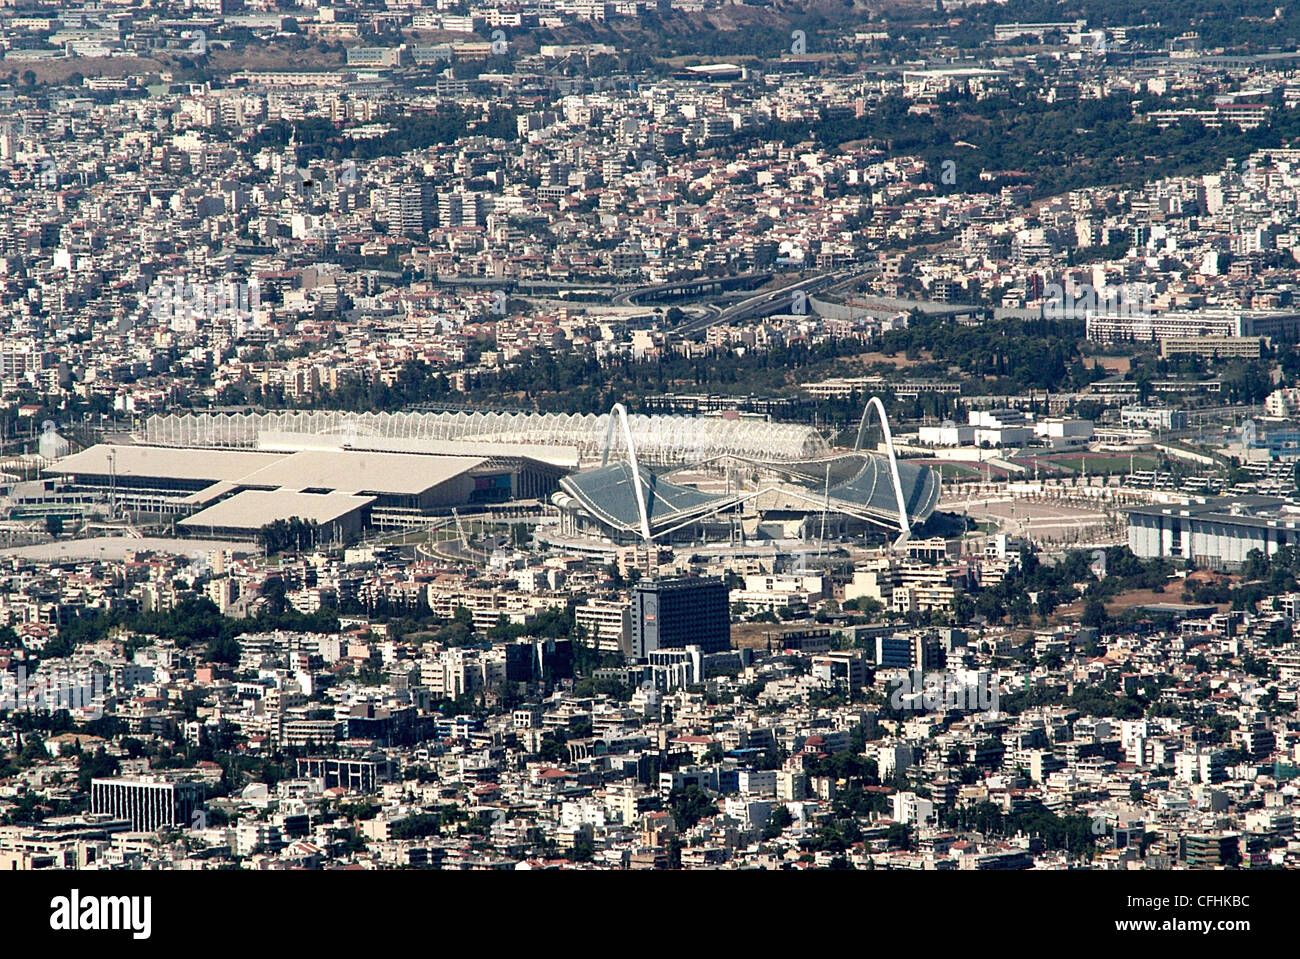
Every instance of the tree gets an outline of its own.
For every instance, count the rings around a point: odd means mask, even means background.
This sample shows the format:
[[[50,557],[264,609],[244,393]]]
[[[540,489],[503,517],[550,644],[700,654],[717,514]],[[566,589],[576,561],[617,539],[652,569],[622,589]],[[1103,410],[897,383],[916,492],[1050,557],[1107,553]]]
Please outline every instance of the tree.
[[[793,816],[785,805],[780,805],[770,815],[768,822],[763,831],[763,838],[768,840],[778,838],[784,830],[793,823]]]
[[[1109,621],[1109,617],[1104,604],[1099,598],[1090,597],[1085,600],[1084,608],[1080,621],[1082,626],[1102,629]]]
[[[694,784],[682,790],[673,790],[669,796],[669,806],[679,832],[684,832],[697,824],[700,820],[717,814],[719,809],[706,792]]]
[[[611,562],[606,566],[606,571],[612,581],[614,588],[621,589],[624,585],[624,578],[616,562]]]
[[[910,847],[910,829],[906,824],[900,823],[893,823],[888,829],[886,835],[887,842],[890,848],[896,848],[906,850]]]
[[[217,637],[208,644],[207,657],[211,662],[221,663],[233,666],[238,664],[241,653],[240,644],[236,639],[229,637]]]
[[[56,515],[46,515],[45,524],[47,532],[52,536],[57,537],[63,534],[64,528],[64,524],[62,518]]]
[[[48,760],[49,754],[42,737],[34,731],[26,733],[24,743],[18,753],[18,760],[21,765],[33,765]]]

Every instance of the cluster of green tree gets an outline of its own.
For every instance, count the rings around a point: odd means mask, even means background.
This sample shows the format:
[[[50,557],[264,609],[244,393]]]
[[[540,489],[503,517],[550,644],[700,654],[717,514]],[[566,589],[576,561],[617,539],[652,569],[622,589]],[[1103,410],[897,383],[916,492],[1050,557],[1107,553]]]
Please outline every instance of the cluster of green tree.
[[[631,686],[616,679],[585,677],[576,681],[575,686],[575,694],[580,697],[601,696],[606,696],[621,702],[630,702],[635,691]]]
[[[1048,850],[1064,850],[1071,858],[1089,860],[1093,857],[1096,847],[1091,820],[1086,816],[1058,816],[1036,800],[1024,811],[1008,814],[992,802],[982,802],[973,806],[941,807],[937,810],[938,821],[944,827],[965,832],[976,831],[988,836],[1002,836],[1025,835],[1042,839]]]
[[[355,802],[341,802],[335,807],[335,811],[341,816],[354,821],[369,821],[374,819],[382,809],[382,805],[362,799]]]
[[[678,832],[684,832],[695,826],[700,820],[716,815],[719,810],[716,804],[706,791],[695,785],[690,785],[682,789],[675,789],[670,792],[668,799],[668,808],[673,816]]]
[[[1090,552],[1074,551],[1053,565],[1039,563],[1036,556],[1028,550],[1022,551],[1020,569],[1012,571],[997,585],[979,592],[974,600],[960,594],[953,610],[958,621],[963,621],[976,612],[996,623],[1009,617],[1018,624],[1028,623],[1033,613],[1048,617],[1059,605],[1072,602],[1079,598],[1078,583],[1088,582],[1082,624],[1086,626],[1103,626],[1108,620],[1103,600],[1126,590],[1139,589],[1163,590],[1173,569],[1168,562],[1160,559],[1140,560],[1125,547],[1110,547],[1105,552],[1106,576],[1096,581]],[[1028,595],[1032,592],[1038,595],[1037,606],[1031,606]]]
[[[1165,129],[1140,119],[1147,111],[1185,106],[1181,101],[1151,96],[1137,98],[1118,93],[1101,99],[1062,99],[1049,103],[1041,94],[1045,80],[1030,71],[1022,82],[1003,95],[980,99],[959,93],[945,97],[939,112],[920,114],[909,112],[912,102],[901,96],[888,97],[860,117],[823,111],[818,119],[780,122],[752,131],[732,145],[776,139],[789,144],[813,140],[831,148],[862,139],[880,143],[893,153],[920,156],[934,172],[936,192],[996,192],[1006,185],[1027,184],[1036,198],[1106,184],[1139,185],[1163,177],[1199,174],[1220,167],[1226,158],[1243,156],[1257,149],[1280,146],[1300,131],[1300,121],[1283,108],[1273,111],[1271,122],[1248,132],[1229,125],[1212,131],[1195,119],[1186,119]],[[957,174],[951,183],[943,183],[939,173],[948,160],[955,162]],[[986,171],[1006,172],[1010,175],[982,180],[980,174]]]
[[[326,610],[313,614],[301,614],[289,609],[271,610],[258,617],[235,619],[225,617],[207,597],[191,594],[180,600],[172,609],[152,612],[106,611],[84,611],[71,615],[60,627],[58,637],[45,646],[43,653],[46,658],[68,656],[81,645],[100,641],[119,629],[133,636],[127,643],[131,649],[144,645],[144,636],[156,636],[171,640],[183,649],[206,644],[208,657],[213,661],[233,663],[238,661],[237,637],[243,634],[274,629],[291,629],[313,632],[338,632],[338,615]]]
[[[1251,550],[1242,568],[1241,582],[1235,586],[1228,579],[1188,580],[1184,586],[1182,595],[1183,601],[1201,604],[1230,604],[1232,609],[1255,611],[1260,603],[1282,594],[1295,591],[1300,587],[1300,548],[1288,545],[1280,547],[1273,555],[1266,557],[1260,550]],[[1270,645],[1279,645],[1292,641],[1292,631],[1284,624],[1277,624],[1264,639]]]
[[[1085,367],[1079,345],[1084,336],[1083,321],[1042,319],[1027,321],[1007,319],[987,322],[975,327],[964,326],[946,318],[915,315],[907,328],[888,332],[882,337],[881,348],[887,355],[923,350],[946,364],[956,365],[973,377],[994,376],[1006,380],[1017,389],[1079,390],[1108,374],[1097,365]]]
[[[1244,360],[1232,359],[1220,363],[1214,372],[1220,383],[1220,396],[1224,402],[1232,404],[1259,404],[1275,387],[1271,375],[1271,363],[1259,360]],[[1140,399],[1145,401],[1152,396],[1154,388],[1153,381],[1168,376],[1194,376],[1205,372],[1203,363],[1187,362],[1193,358],[1182,359],[1178,362],[1141,358],[1133,366],[1127,375],[1136,385]]]
[[[594,858],[595,848],[593,841],[580,836],[575,839],[573,845],[565,852],[565,858],[573,862],[590,862]]]
[[[222,753],[216,760],[221,766],[223,770],[222,782],[231,794],[237,792],[249,783],[256,782],[263,783],[272,788],[281,781],[296,776],[296,764],[290,763],[286,755],[278,752],[265,756],[257,756],[241,752],[235,753]]]
[[[537,757],[542,761],[554,764],[562,764],[569,762],[569,753],[566,745],[569,737],[567,730],[557,728],[546,731],[540,742]]]
[[[535,350],[521,363],[481,376],[469,396],[473,401],[522,396],[537,400],[538,408],[553,412],[580,412],[603,407],[623,397],[685,390],[772,395],[788,392],[814,370],[862,352],[866,345],[857,339],[837,339],[814,344],[797,343],[741,354],[725,349],[712,350],[702,356],[689,357],[674,353],[654,360],[635,360],[629,356],[603,366],[589,353],[556,354],[546,350]]]
[[[267,555],[273,555],[286,550],[302,551],[312,548],[321,541],[321,534],[317,520],[306,520],[300,517],[292,517],[288,519],[277,519],[261,527],[256,537],[265,550]]]
[[[629,357],[603,366],[588,352],[559,353],[537,348],[521,362],[497,371],[483,371],[465,393],[453,393],[445,375],[433,372],[421,360],[404,366],[395,385],[348,385],[291,404],[286,398],[260,395],[256,398],[266,407],[323,408],[374,411],[446,401],[553,412],[577,413],[608,409],[612,402],[683,390],[770,396],[793,393],[800,381],[834,373],[839,363],[871,347],[859,339],[839,339],[810,345],[799,343],[741,354],[719,349],[702,356],[688,357],[674,354],[655,360],[635,360]],[[808,401],[790,410],[792,418],[810,421],[815,414],[824,419],[830,413],[844,422],[861,413],[860,404]],[[656,409],[653,399],[633,400],[639,413]],[[232,398],[243,403],[249,399],[241,394]]]
[[[573,605],[567,605],[563,607],[553,607],[542,610],[529,624],[509,623],[503,614],[499,619],[497,625],[488,629],[486,633],[488,639],[495,643],[509,643],[525,637],[554,638],[562,638],[572,636],[575,630],[575,614]]]
[[[779,837],[784,830],[793,824],[794,819],[788,808],[783,803],[772,811],[762,833],[764,840],[770,840]]]
[[[89,795],[91,780],[95,778],[106,778],[114,776],[120,771],[120,763],[116,757],[107,755],[102,745],[91,755],[81,755],[78,766],[78,786],[81,794]]]
[[[309,409],[324,408],[360,411],[382,411],[434,401],[453,396],[447,376],[434,372],[425,361],[413,361],[402,366],[394,383],[390,385],[378,379],[371,382],[348,382],[334,390],[291,401],[282,391],[245,390],[237,386],[229,386],[219,398],[222,403],[255,404],[271,409],[288,407]]]
[[[1241,580],[1243,588],[1258,583],[1267,583],[1269,596],[1294,591],[1300,578],[1300,545],[1288,545],[1277,547],[1275,552],[1267,556],[1257,549],[1251,549],[1241,570]]]
[[[9,712],[5,717],[6,723],[19,733],[34,732],[50,735],[56,735],[77,730],[77,722],[68,710],[43,711],[23,710]]]
[[[1076,686],[1074,692],[1068,694],[1064,686],[1033,687],[1029,689],[1001,695],[998,709],[1010,715],[1017,715],[1027,710],[1044,706],[1062,706],[1078,710],[1082,715],[1127,719],[1137,719],[1155,712],[1157,701],[1155,687],[1150,697],[1141,695],[1126,695],[1120,690],[1116,681],[1112,680],[1100,684]],[[1152,687],[1159,685],[1152,679]]]
[[[0,825],[21,825],[40,822],[51,816],[63,816],[83,811],[76,803],[58,797],[47,799],[35,792],[27,792],[16,797],[7,813],[0,817]]]
[[[824,852],[841,853],[862,839],[861,829],[855,818],[841,818],[823,825],[809,837],[801,842],[800,847],[811,853]]]
[[[385,136],[368,139],[355,139],[344,136],[340,125],[321,117],[310,117],[295,121],[276,121],[262,126],[246,145],[251,154],[269,148],[286,147],[292,135],[296,141],[298,165],[305,166],[316,160],[336,162],[344,159],[365,160],[398,155],[439,145],[453,143],[464,136],[479,135],[514,141],[518,136],[515,111],[502,105],[490,105],[485,116],[480,110],[472,111],[455,103],[445,102],[433,111],[408,112]]]

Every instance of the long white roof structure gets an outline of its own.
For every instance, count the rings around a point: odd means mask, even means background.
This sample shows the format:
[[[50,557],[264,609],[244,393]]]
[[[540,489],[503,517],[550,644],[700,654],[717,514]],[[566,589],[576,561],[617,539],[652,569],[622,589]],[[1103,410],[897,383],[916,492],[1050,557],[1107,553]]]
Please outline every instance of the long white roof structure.
[[[357,438],[355,446],[364,447],[364,437],[397,438],[496,444],[498,456],[502,444],[575,447],[584,462],[600,458],[611,415],[528,413],[460,412],[358,413],[318,411],[170,414],[148,417],[140,441],[156,445],[257,449],[260,434],[306,433]],[[829,451],[824,438],[811,426],[773,423],[759,420],[665,415],[635,415],[627,417],[639,457],[648,465],[680,465],[728,454],[791,462],[812,459]]]

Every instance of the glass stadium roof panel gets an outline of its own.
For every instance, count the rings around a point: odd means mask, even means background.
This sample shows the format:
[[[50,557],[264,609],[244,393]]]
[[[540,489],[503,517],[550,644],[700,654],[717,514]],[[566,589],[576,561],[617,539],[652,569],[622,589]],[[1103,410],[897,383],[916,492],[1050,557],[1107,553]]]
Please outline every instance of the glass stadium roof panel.
[[[888,457],[883,454],[856,452],[848,454],[785,464],[748,460],[752,464],[774,470],[792,486],[804,490],[809,496],[819,498],[826,496],[848,508],[867,511],[890,523],[896,522],[898,509]],[[899,461],[899,474],[909,519],[922,522],[933,512],[939,498],[939,484],[935,472],[927,466]]]
[[[636,530],[641,525],[631,466],[621,461],[566,477],[560,481],[561,489],[576,498],[588,512],[602,521],[621,529]],[[722,504],[728,497],[705,493],[695,488],[671,483],[656,476],[648,469],[642,466],[640,473],[645,491],[647,514],[652,526],[660,526],[696,513],[705,512]]]
[[[850,479],[832,486],[829,492],[830,497],[896,516],[898,509],[888,459],[884,456],[867,454],[861,469]],[[922,522],[932,512],[938,497],[938,485],[933,469],[901,461],[898,465],[908,518]]]

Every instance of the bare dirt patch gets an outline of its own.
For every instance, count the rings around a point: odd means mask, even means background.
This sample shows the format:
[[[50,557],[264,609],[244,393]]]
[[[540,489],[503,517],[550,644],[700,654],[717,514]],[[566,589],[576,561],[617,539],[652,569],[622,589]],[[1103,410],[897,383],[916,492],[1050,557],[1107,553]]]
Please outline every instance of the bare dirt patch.
[[[775,643],[777,636],[789,629],[798,627],[785,624],[761,623],[745,623],[743,624],[733,624],[731,628],[731,640],[734,648],[747,648],[761,650],[767,650],[769,635]]]
[[[1185,604],[1182,595],[1182,583],[1172,581],[1161,593],[1150,589],[1125,591],[1105,602],[1107,613],[1112,616],[1116,616],[1133,607],[1160,604]],[[1077,622],[1083,611],[1083,601],[1078,601],[1058,607],[1053,614],[1054,618],[1063,622]],[[1229,603],[1214,604],[1217,611],[1222,612],[1229,608]]]
[[[866,367],[875,364],[891,365],[897,368],[908,368],[933,361],[932,357],[925,351],[920,351],[917,359],[909,359],[905,353],[900,352],[891,356],[880,352],[869,352],[854,355],[850,361]]]
[[[1128,373],[1131,367],[1131,358],[1126,356],[1097,356],[1090,358],[1112,374],[1124,374]]]

